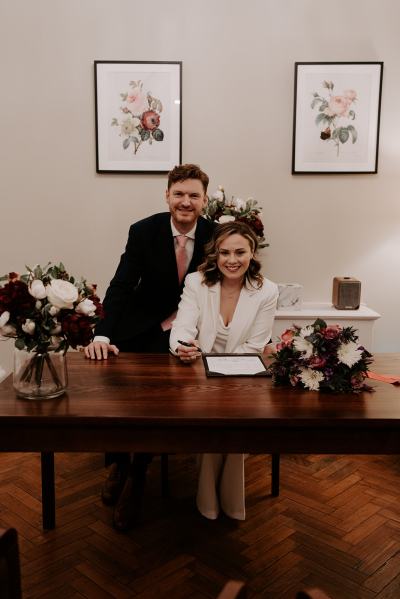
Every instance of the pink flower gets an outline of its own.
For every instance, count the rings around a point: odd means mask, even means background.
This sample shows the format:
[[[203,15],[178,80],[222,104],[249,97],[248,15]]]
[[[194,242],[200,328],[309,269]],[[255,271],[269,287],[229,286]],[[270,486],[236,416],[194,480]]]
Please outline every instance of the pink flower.
[[[148,104],[146,98],[145,94],[136,86],[128,95],[126,101],[128,105],[128,109],[132,114],[139,115],[143,113],[146,109]]]
[[[359,374],[352,377],[351,380],[351,385],[353,389],[360,389],[363,387],[364,383],[364,375],[361,373],[359,373]]]
[[[348,116],[349,107],[352,101],[348,97],[342,96],[331,96],[328,106],[323,112],[329,116],[338,116],[342,117],[344,116]]]
[[[340,334],[341,328],[339,325],[332,325],[325,328],[326,329],[321,329],[321,334],[327,339],[333,339],[337,337]]]
[[[281,335],[281,341],[284,347],[290,345],[294,337],[294,331],[290,329],[286,329]]]
[[[324,367],[326,363],[326,359],[319,356],[315,356],[315,355],[311,357],[308,363],[310,368],[322,368]]]
[[[142,115],[142,126],[146,129],[151,131],[157,129],[159,126],[160,122],[160,118],[159,114],[152,110],[151,110],[144,112]]]
[[[357,98],[357,94],[355,90],[349,89],[344,91],[344,96],[350,100],[352,102]]]

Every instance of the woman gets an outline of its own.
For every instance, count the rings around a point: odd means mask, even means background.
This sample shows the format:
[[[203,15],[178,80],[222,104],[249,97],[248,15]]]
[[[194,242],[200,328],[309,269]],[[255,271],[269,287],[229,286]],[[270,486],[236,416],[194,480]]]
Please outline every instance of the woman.
[[[277,286],[260,274],[261,265],[256,258],[257,239],[251,228],[243,222],[235,221],[217,226],[212,242],[207,245],[205,262],[199,266],[198,272],[187,275],[178,312],[171,331],[170,342],[171,351],[186,363],[194,362],[201,354],[198,348],[205,352],[226,353],[238,353],[261,352],[270,339],[278,294]],[[245,520],[244,479],[244,454],[202,454],[200,458],[200,469],[197,502],[198,509],[206,518],[215,519],[219,512],[218,489],[222,509],[230,518]],[[190,347],[181,345],[178,340],[191,345]]]

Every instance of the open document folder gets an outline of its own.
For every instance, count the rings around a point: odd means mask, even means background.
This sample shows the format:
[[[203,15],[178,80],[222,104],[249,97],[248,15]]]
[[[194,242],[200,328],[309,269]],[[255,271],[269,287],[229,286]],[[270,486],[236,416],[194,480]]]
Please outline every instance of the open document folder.
[[[267,368],[259,354],[251,353],[243,354],[203,354],[202,358],[204,363],[207,376],[269,376]]]

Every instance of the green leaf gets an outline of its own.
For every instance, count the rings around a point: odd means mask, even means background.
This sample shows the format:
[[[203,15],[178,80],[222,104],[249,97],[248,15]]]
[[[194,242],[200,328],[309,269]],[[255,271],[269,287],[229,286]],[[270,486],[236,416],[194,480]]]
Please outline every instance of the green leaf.
[[[338,133],[339,141],[343,144],[347,142],[349,138],[349,132],[347,128],[341,127]]]
[[[321,112],[325,110],[328,106],[328,103],[326,101],[322,101],[321,106],[320,104],[319,111]]]
[[[41,267],[38,265],[37,265],[34,270],[34,276],[36,279],[40,279],[43,273]]]
[[[126,93],[120,93],[120,96],[123,101],[127,101],[126,100],[128,96],[128,94]]]
[[[163,131],[159,129],[155,129],[152,133],[153,137],[156,141],[163,141],[164,137],[164,135]]]
[[[350,125],[347,128],[347,129],[350,133],[352,138],[352,142],[353,144],[357,141],[358,135],[356,130],[354,126]]]
[[[150,136],[150,132],[148,130],[144,129],[142,129],[140,133],[142,141],[146,141],[148,140]]]
[[[118,126],[118,120],[117,118],[113,118],[111,124],[111,126]]]
[[[325,114],[321,113],[320,113],[316,116],[315,120],[315,124],[318,125],[326,121],[327,121],[326,116]]]
[[[123,148],[126,150],[129,147],[130,143],[130,139],[128,136],[125,140],[124,138],[123,144]]]
[[[21,338],[17,338],[15,341],[15,347],[20,350],[23,350],[25,347],[25,343],[23,339]]]
[[[321,98],[317,97],[319,98],[314,98],[311,103],[311,108],[314,109],[316,105],[320,102],[322,102]]]
[[[355,118],[355,112],[352,110],[350,110],[348,115],[350,119],[351,118],[353,121]]]

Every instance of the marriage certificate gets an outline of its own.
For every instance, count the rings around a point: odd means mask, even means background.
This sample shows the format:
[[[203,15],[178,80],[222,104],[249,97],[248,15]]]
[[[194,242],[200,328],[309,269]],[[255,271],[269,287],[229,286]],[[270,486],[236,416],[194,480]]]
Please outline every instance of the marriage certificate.
[[[207,376],[264,376],[268,375],[267,369],[260,355],[258,354],[204,354],[203,359]]]

